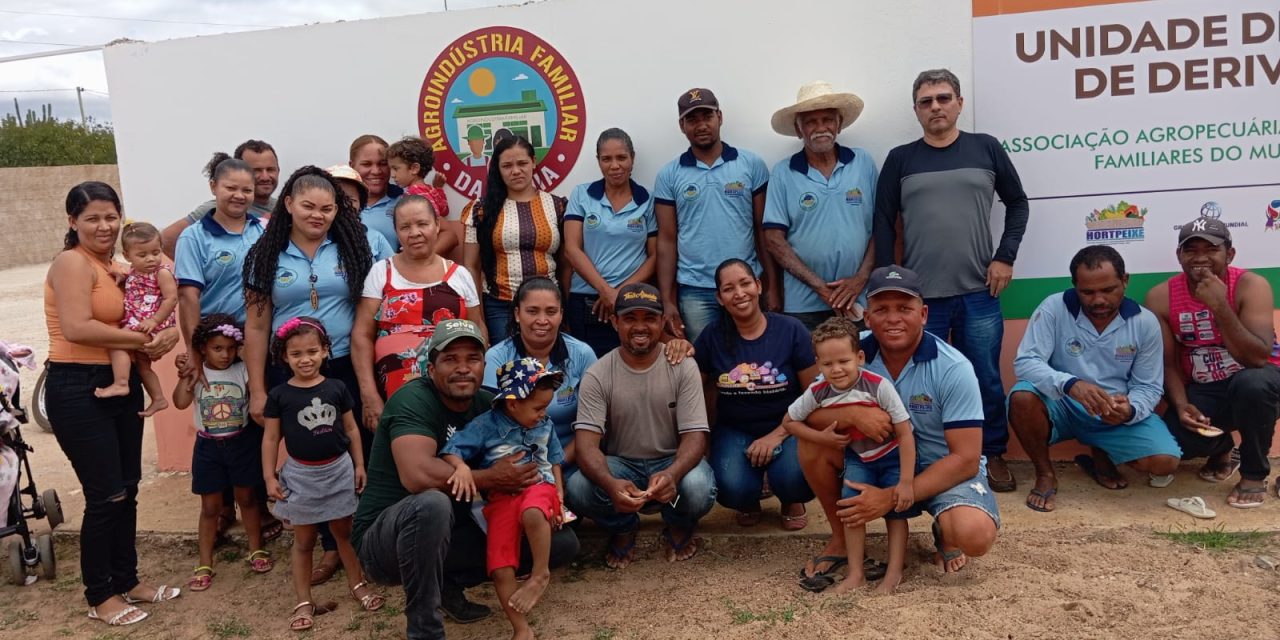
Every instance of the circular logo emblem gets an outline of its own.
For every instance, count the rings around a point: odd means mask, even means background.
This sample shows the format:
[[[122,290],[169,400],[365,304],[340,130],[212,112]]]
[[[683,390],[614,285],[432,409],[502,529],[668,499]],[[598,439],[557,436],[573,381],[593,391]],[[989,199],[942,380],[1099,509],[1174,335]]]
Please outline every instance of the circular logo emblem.
[[[806,192],[800,197],[799,204],[803,211],[809,211],[816,207],[818,201],[816,195],[810,192]]]
[[[213,257],[213,262],[222,267],[230,266],[235,260],[235,255],[231,252],[224,250],[216,251]]]
[[[588,214],[585,219],[585,226],[588,228],[595,228],[599,226],[600,220],[599,216],[594,213]]]
[[[534,184],[541,190],[550,190],[562,182],[577,161],[586,125],[585,103],[580,82],[567,60],[549,43],[528,31],[508,26],[491,26],[469,32],[444,47],[426,71],[417,105],[421,133],[435,151],[435,167],[455,190],[469,198],[479,198],[496,140],[519,135],[531,144],[535,152]]]
[[[691,201],[697,199],[700,190],[696,184],[689,184],[684,189],[682,193],[684,200]]]
[[[1082,342],[1078,338],[1072,337],[1065,342],[1065,349],[1068,354],[1074,357],[1079,357],[1083,352],[1085,348]]]
[[[1211,201],[1203,204],[1200,210],[1200,216],[1205,218],[1214,219],[1219,219],[1223,213],[1221,207],[1217,202]]]
[[[280,269],[277,273],[276,284],[281,287],[286,288],[292,285],[297,279],[297,274],[293,270],[287,269]]]

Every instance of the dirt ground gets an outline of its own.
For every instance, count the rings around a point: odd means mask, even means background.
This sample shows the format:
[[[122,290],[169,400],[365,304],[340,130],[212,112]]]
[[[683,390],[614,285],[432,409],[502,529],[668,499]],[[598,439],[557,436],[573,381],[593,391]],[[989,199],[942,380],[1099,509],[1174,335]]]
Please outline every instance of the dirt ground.
[[[540,638],[628,639],[925,637],[966,638],[1280,638],[1280,574],[1251,566],[1256,553],[1278,554],[1280,545],[1272,538],[1253,549],[1212,553],[1162,539],[1139,527],[1102,529],[1077,527],[1005,535],[992,555],[972,562],[961,573],[943,576],[927,563],[927,536],[913,535],[906,580],[894,596],[876,596],[863,592],[844,597],[808,594],[795,587],[795,572],[817,543],[805,538],[718,538],[690,563],[671,564],[662,559],[654,536],[643,541],[639,561],[620,573],[601,567],[598,541],[571,569],[557,571],[545,598],[532,615]],[[286,585],[286,563],[267,576],[250,574],[244,566],[223,561],[211,591],[185,594],[172,603],[147,607],[153,616],[139,625],[113,630],[85,618],[71,540],[58,544],[65,570],[60,579],[23,588],[0,587],[7,604],[0,610],[0,637],[36,639],[74,637],[103,639],[289,638],[285,619],[294,601]],[[402,596],[393,595],[382,613],[362,613],[338,583],[317,588],[317,596],[340,601],[339,610],[317,618],[311,638],[403,638]],[[179,577],[189,569],[193,547],[190,543],[150,542],[141,546],[143,573],[158,577]],[[506,622],[500,615],[470,626],[448,625],[451,639],[507,638]],[[472,599],[497,607],[490,586],[470,590]],[[883,556],[883,537],[871,542],[871,553]]]
[[[809,594],[795,587],[796,570],[819,548],[826,523],[817,512],[804,532],[784,535],[777,526],[776,501],[767,502],[765,522],[752,529],[739,529],[727,511],[718,508],[702,523],[705,550],[690,563],[670,564],[661,559],[655,522],[646,522],[637,563],[621,573],[602,568],[602,539],[585,525],[583,554],[573,567],[556,572],[547,595],[533,615],[535,629],[543,639],[910,637],[985,638],[1127,638],[1280,637],[1280,573],[1254,567],[1257,555],[1280,557],[1280,539],[1264,534],[1248,548],[1210,552],[1164,538],[1164,532],[1280,531],[1280,501],[1272,495],[1264,507],[1249,511],[1231,509],[1222,502],[1229,486],[1204,484],[1194,478],[1195,464],[1185,464],[1171,487],[1158,491],[1129,471],[1130,490],[1115,492],[1099,489],[1070,464],[1061,465],[1057,512],[1037,514],[1021,506],[1032,471],[1026,463],[1013,465],[1020,492],[998,496],[1004,526],[994,551],[957,574],[942,576],[929,563],[928,518],[915,519],[906,581],[892,597],[858,593],[848,597]],[[288,583],[288,546],[275,543],[276,571],[264,576],[251,574],[241,560],[244,548],[227,547],[219,551],[218,575],[210,592],[185,594],[173,603],[148,606],[153,616],[142,624],[112,629],[84,618],[76,543],[83,502],[73,473],[53,437],[32,424],[24,428],[39,488],[59,491],[68,522],[57,530],[59,577],[21,588],[0,583],[0,638],[288,638],[286,619],[295,600]],[[150,432],[145,440],[139,516],[141,572],[149,580],[183,585],[195,561],[194,528],[197,509],[188,474],[155,472],[156,444]],[[0,271],[0,338],[34,346],[41,361],[48,348],[41,303],[45,265]],[[403,638],[402,595],[388,588],[389,604],[381,613],[364,614],[348,596],[340,579],[316,589],[316,597],[340,601],[339,611],[318,618],[312,638]],[[1216,520],[1197,521],[1163,506],[1166,497],[1200,495],[1220,514]],[[448,625],[449,637],[471,639],[508,637],[501,614],[475,625]],[[872,524],[871,555],[884,556],[883,526]],[[470,598],[497,607],[491,586],[470,590]],[[27,405],[38,373],[23,372]]]

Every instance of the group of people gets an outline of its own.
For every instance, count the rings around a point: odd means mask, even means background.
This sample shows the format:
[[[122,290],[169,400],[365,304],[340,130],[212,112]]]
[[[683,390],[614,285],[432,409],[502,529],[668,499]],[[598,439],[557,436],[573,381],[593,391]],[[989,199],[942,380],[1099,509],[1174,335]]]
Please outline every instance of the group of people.
[[[948,70],[930,70],[914,80],[911,105],[924,135],[891,151],[879,170],[867,151],[836,142],[863,110],[862,99],[814,81],[771,119],[774,132],[799,139],[803,148],[768,170],[759,156],[721,141],[722,107],[711,89],[690,89],[677,99],[678,123],[691,147],[659,171],[652,193],[632,178],[635,144],[620,128],[602,131],[595,148],[602,177],[563,198],[536,188],[534,148],[518,135],[495,141],[483,193],[452,221],[439,184],[429,184],[432,150],[416,137],[390,144],[370,134],[353,141],[346,164],[298,169],[276,194],[280,161],[270,144],[252,139],[205,167],[213,199],[163,231],[142,223],[124,225],[120,197],[105,183],[83,183],[67,194],[67,246],[50,267],[45,296],[50,338],[48,401],[53,430],[86,491],[80,558],[90,617],[118,626],[147,617],[135,604],[172,600],[181,590],[139,582],[133,543],[143,418],[167,401],[146,365],[182,344],[174,405],[194,408],[193,492],[200,495],[200,559],[187,588],[201,592],[215,581],[213,547],[238,510],[249,538],[249,569],[272,571],[269,543],[283,518],[294,531],[291,573],[298,600],[288,626],[302,631],[337,603],[312,601],[310,589],[343,567],[352,597],[370,611],[385,603],[371,583],[403,586],[409,638],[444,638],[443,616],[467,623],[491,615],[463,591],[492,578],[516,638],[533,637],[526,617],[547,587],[549,572],[578,554],[575,519],[588,519],[609,535],[605,562],[618,570],[633,562],[640,514],[661,514],[667,559],[685,561],[698,553],[697,523],[719,501],[747,528],[764,520],[763,500],[776,496],[783,530],[803,529],[815,496],[832,526],[830,541],[798,571],[802,589],[848,591],[877,578],[888,592],[902,580],[908,518],[929,511],[939,566],[951,572],[992,549],[1001,520],[993,493],[1017,488],[1003,457],[1011,428],[1036,466],[1027,507],[1052,511],[1057,488],[1048,445],[1072,438],[1094,447],[1079,463],[1106,487],[1125,486],[1115,464],[1128,464],[1166,483],[1182,457],[1209,457],[1200,477],[1217,483],[1242,472],[1228,500],[1238,508],[1262,504],[1268,472],[1266,456],[1280,405],[1280,373],[1267,280],[1234,267],[1228,228],[1214,219],[1185,225],[1176,252],[1184,272],[1149,293],[1146,309],[1125,297],[1124,259],[1108,246],[1085,247],[1069,264],[1074,288],[1046,300],[1032,317],[1015,362],[1019,381],[1006,397],[999,370],[1003,323],[998,297],[1009,283],[1030,209],[1016,171],[996,138],[958,130],[960,83]],[[890,526],[888,563],[864,559],[865,524],[885,516]],[[1004,230],[993,242],[990,209],[997,196],[1005,205]],[[112,261],[122,234],[128,270]],[[1163,396],[1170,407],[1164,420],[1154,413]],[[311,566],[317,537],[325,553]]]

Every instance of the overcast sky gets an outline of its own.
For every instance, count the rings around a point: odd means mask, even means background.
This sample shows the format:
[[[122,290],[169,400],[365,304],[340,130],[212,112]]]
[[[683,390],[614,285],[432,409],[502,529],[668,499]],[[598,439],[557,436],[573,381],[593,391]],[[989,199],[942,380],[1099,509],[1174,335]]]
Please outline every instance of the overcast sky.
[[[59,45],[99,45],[121,38],[153,42],[163,40],[266,28],[443,11],[447,2],[449,10],[525,3],[521,0],[230,0],[204,1],[118,0],[73,1],[63,0],[0,0],[0,58],[67,48]],[[101,52],[93,52],[0,63],[0,113],[12,114],[16,97],[24,114],[30,108],[39,113],[41,104],[52,104],[55,117],[62,119],[80,119],[74,86],[85,87],[84,98],[85,114],[99,121],[110,122],[110,107]]]

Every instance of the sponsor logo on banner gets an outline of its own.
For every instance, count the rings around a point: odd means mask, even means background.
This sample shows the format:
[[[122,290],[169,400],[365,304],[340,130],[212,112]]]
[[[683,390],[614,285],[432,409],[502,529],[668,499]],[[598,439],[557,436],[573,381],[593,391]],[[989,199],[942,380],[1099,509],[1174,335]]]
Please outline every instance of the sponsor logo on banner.
[[[1280,199],[1275,199],[1270,202],[1266,209],[1266,218],[1265,231],[1271,231],[1280,228]]]
[[[1096,209],[1086,217],[1086,239],[1089,244],[1126,244],[1145,240],[1145,220],[1148,210],[1122,200],[1117,203],[1101,209]]]
[[[534,147],[535,163],[533,181],[538,189],[549,191],[561,183],[575,164],[583,145],[586,117],[582,87],[571,65],[551,44],[531,32],[508,26],[489,26],[472,31],[446,45],[427,68],[418,98],[417,112],[420,131],[435,152],[435,165],[454,190],[470,198],[479,198],[495,145],[505,138],[519,136]]]
[[[1210,219],[1218,220],[1222,219],[1224,210],[1218,202],[1214,201],[1204,202],[1200,210],[1200,217]],[[1243,228],[1247,228],[1249,224],[1245,221],[1240,221],[1222,220],[1223,224],[1230,229]],[[1181,224],[1176,224],[1171,227],[1174,231],[1181,231]]]

